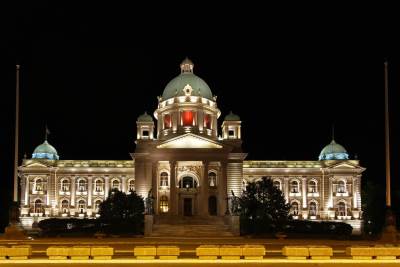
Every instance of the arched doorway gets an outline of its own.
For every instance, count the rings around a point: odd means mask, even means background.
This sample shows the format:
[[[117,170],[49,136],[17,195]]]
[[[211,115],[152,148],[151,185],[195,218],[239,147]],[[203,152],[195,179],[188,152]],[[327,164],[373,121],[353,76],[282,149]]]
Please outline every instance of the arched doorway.
[[[208,200],[208,209],[209,215],[216,216],[217,214],[217,200],[216,196],[210,196]]]

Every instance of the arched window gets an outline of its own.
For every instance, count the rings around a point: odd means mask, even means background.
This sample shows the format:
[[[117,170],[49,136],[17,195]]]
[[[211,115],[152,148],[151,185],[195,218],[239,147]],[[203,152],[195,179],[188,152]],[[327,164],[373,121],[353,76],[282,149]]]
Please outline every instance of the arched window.
[[[312,216],[316,216],[317,214],[317,205],[313,200],[311,203],[310,201],[309,208],[309,215]]]
[[[70,191],[69,190],[69,181],[67,179],[63,179],[65,180],[62,180],[61,185],[61,191],[66,192]]]
[[[131,179],[133,180],[129,180],[129,191],[135,191],[135,180]]]
[[[308,187],[308,192],[311,193],[316,193],[317,191],[317,185],[316,181],[312,180],[310,182],[309,180]]]
[[[168,212],[168,197],[164,195],[162,197],[161,195],[160,202],[160,211],[161,213],[165,213]]]
[[[168,173],[166,172],[162,172],[160,175],[160,186],[163,187],[167,187],[168,185]]]
[[[293,203],[292,201],[291,207],[292,215],[294,216],[298,216],[299,211],[299,207],[298,202],[294,201]]]
[[[274,180],[273,182],[273,186],[274,186],[279,189],[281,190],[281,184],[279,180]]]
[[[69,205],[69,204],[68,200],[63,200],[61,203],[61,208],[63,213],[68,213]]]
[[[299,185],[298,181],[294,180],[293,180],[290,185],[290,192],[293,193],[299,193]]]
[[[79,213],[83,213],[85,212],[86,204],[84,200],[79,200],[78,205],[78,209]]]
[[[209,187],[216,187],[217,185],[217,176],[215,172],[210,172],[208,175],[208,181]]]
[[[115,189],[120,190],[120,184],[119,180],[116,179],[112,181],[112,189]]]
[[[172,127],[172,123],[171,116],[170,114],[165,114],[164,117],[164,129],[168,129]]]
[[[95,212],[99,212],[99,208],[102,201],[100,200],[96,200],[95,203]]]
[[[36,179],[35,182],[35,191],[39,191],[37,192],[43,191],[43,184],[41,179],[39,178],[40,179]]]
[[[193,188],[197,188],[197,182],[194,178],[189,176],[184,176],[179,182],[179,188],[188,188],[186,189]]]
[[[204,117],[204,127],[208,129],[211,129],[211,115],[209,114],[205,114]]]
[[[80,179],[78,182],[78,191],[81,192],[85,192],[86,190],[86,181],[84,179]]]
[[[103,192],[103,181],[99,179],[98,178],[95,182],[95,192]]]
[[[345,193],[346,191],[346,186],[344,181],[342,180],[341,179],[338,183],[337,190],[338,193]]]
[[[341,200],[338,204],[337,208],[338,216],[346,216],[346,203],[342,201]]]

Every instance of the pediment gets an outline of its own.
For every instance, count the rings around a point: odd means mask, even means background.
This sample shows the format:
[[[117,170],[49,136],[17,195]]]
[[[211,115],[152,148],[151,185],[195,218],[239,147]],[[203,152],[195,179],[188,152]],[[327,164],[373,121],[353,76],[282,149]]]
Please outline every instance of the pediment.
[[[36,162],[32,163],[29,163],[23,166],[23,167],[28,168],[46,168],[50,167],[42,163]]]
[[[163,143],[157,146],[157,148],[197,148],[216,149],[214,148],[220,149],[224,146],[212,140],[196,135],[189,133],[171,139],[166,141]]]
[[[332,166],[330,166],[330,168],[335,169],[355,169],[360,168],[359,166],[355,165],[352,164],[347,162],[342,162],[344,163],[339,163]]]

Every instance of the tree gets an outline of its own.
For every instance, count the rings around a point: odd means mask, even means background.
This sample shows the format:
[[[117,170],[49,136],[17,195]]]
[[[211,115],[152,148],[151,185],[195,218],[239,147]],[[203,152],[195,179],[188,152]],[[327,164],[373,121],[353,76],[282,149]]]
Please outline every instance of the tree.
[[[386,208],[385,203],[385,188],[380,184],[367,180],[367,182],[362,184],[363,185],[362,192],[362,208],[363,212],[362,216],[363,220],[363,228],[364,234],[368,237],[377,237],[382,230],[385,220],[385,212],[384,212]]]
[[[129,195],[116,189],[112,189],[107,199],[100,204],[99,211],[101,221],[105,223],[109,226],[108,228],[115,232],[116,231],[141,232],[143,227],[144,219],[144,204],[142,196],[137,195],[135,191],[131,191]]]
[[[289,216],[290,205],[285,203],[285,199],[281,190],[275,186],[273,184],[272,180],[268,177],[262,177],[262,179],[258,181],[248,183],[245,190],[239,200],[240,202],[240,210],[241,228],[243,224],[243,233],[268,233],[280,231],[287,221]]]

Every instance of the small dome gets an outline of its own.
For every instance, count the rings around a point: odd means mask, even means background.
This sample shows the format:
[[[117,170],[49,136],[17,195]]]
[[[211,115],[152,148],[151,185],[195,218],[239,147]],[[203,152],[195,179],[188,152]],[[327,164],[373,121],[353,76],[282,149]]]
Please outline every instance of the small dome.
[[[140,115],[137,119],[138,122],[154,122],[151,116],[145,112],[144,114]]]
[[[46,141],[48,140],[45,140],[42,144],[36,147],[32,155],[32,158],[35,159],[41,159],[58,160],[59,158],[58,154],[55,148]]]
[[[321,152],[319,156],[319,160],[346,160],[350,157],[349,156],[345,148],[339,144],[338,144],[333,140],[332,139],[331,143],[324,147]]]
[[[240,121],[240,117],[232,112],[231,110],[229,114],[225,116],[224,120],[227,121]]]
[[[186,58],[180,65],[181,70],[181,74],[176,77],[169,82],[165,88],[162,95],[162,100],[166,100],[173,97],[178,96],[184,96],[187,94],[184,90],[187,85],[191,86],[191,90],[190,95],[199,96],[212,100],[213,100],[213,96],[211,90],[205,81],[199,77],[194,74],[193,71],[194,65],[190,59]]]

